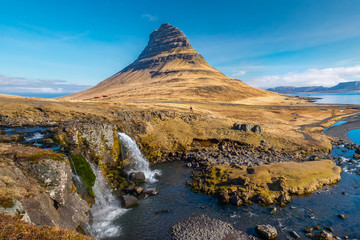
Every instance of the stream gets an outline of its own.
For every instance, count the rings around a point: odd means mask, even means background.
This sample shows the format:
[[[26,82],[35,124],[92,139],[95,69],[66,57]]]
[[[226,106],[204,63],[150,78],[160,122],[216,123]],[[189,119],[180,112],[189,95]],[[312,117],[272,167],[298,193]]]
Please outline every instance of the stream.
[[[154,173],[161,172],[161,178],[157,181],[147,181],[144,187],[155,187],[159,189],[159,194],[140,201],[139,205],[129,210],[125,210],[120,207],[112,206],[111,211],[104,211],[108,209],[99,203],[93,206],[92,212],[98,208],[98,212],[111,218],[111,224],[102,221],[96,229],[96,235],[101,239],[171,239],[171,226],[182,220],[203,214],[231,223],[238,229],[250,234],[255,235],[254,227],[259,224],[270,224],[281,230],[278,239],[286,239],[290,236],[290,231],[296,231],[302,238],[306,237],[301,230],[306,227],[318,225],[324,227],[333,227],[335,236],[354,238],[360,238],[360,176],[356,174],[360,171],[360,160],[351,160],[355,150],[348,149],[344,146],[334,146],[331,154],[334,159],[342,158],[344,163],[341,175],[342,179],[338,184],[324,187],[309,196],[293,197],[292,202],[285,207],[279,208],[274,215],[270,215],[271,207],[262,207],[256,204],[249,206],[236,207],[231,205],[218,205],[216,198],[199,193],[194,193],[186,185],[186,181],[190,180],[191,168],[186,167],[184,162],[172,162],[152,165],[152,169],[158,169],[159,171],[149,170],[147,177],[152,178]],[[25,137],[24,144],[53,149],[57,151],[61,147],[42,143],[42,138],[46,137],[47,128],[41,127],[5,128],[0,128],[8,134],[20,133]],[[349,137],[355,142],[360,143],[360,130],[354,130],[349,133]],[[120,204],[115,198],[109,200],[115,205]],[[338,214],[346,214],[346,219],[339,219]],[[99,188],[94,187],[95,192],[105,187],[99,186]],[[102,232],[101,224],[105,224]],[[108,229],[109,234],[105,234]]]

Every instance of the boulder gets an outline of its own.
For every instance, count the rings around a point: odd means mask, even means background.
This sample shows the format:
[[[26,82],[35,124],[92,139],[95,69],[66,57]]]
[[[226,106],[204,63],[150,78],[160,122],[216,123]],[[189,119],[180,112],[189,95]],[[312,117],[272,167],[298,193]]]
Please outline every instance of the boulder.
[[[146,179],[145,176],[144,172],[132,172],[129,177],[131,181],[132,181],[136,184],[144,183]]]
[[[253,126],[249,124],[241,124],[240,129],[242,131],[248,132],[251,131]]]
[[[125,208],[129,208],[134,206],[138,204],[138,199],[132,195],[127,194],[127,195],[122,196],[122,201],[123,205]]]
[[[278,233],[276,228],[270,225],[257,225],[255,229],[256,233],[263,239],[268,240],[275,239],[277,237]]]
[[[262,134],[262,128],[258,125],[256,125],[252,127],[251,130],[253,132],[258,134]]]

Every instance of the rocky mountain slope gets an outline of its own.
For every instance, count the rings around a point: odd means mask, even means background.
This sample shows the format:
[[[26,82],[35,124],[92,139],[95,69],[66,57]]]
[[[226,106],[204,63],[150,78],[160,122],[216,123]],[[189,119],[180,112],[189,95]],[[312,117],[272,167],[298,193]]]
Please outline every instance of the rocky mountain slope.
[[[158,101],[211,102],[232,102],[251,97],[277,96],[275,94],[248,86],[238,79],[233,79],[228,77],[208,64],[204,58],[193,49],[188,39],[179,29],[168,24],[162,24],[159,29],[155,30],[150,36],[148,44],[136,60],[131,64],[116,74],[101,82],[93,88],[68,96],[65,98],[78,99],[85,99],[113,101]]]

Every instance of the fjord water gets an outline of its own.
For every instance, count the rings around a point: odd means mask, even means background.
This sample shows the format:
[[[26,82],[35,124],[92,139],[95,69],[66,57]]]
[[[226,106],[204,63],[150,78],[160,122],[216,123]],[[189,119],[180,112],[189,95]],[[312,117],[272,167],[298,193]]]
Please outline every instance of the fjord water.
[[[320,98],[316,100],[316,103],[320,103],[324,104],[328,103],[329,104],[360,104],[360,93],[321,93],[317,94],[292,94],[292,95],[308,97],[313,97]]]

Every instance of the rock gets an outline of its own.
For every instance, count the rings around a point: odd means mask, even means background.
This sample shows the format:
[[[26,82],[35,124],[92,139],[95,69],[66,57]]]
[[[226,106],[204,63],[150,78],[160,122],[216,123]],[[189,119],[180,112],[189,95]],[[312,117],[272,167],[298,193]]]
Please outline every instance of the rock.
[[[353,155],[354,160],[355,159],[360,159],[360,154],[356,153]]]
[[[275,207],[271,209],[270,214],[272,215],[276,213],[277,209],[276,207]]]
[[[171,210],[167,209],[163,210],[162,210],[155,212],[155,215],[157,215],[171,212]]]
[[[344,214],[341,214],[337,215],[337,216],[342,219],[346,219],[346,216]]]
[[[157,195],[159,193],[158,189],[152,188],[150,188],[145,190],[144,189],[143,193],[146,194],[150,196]]]
[[[257,134],[262,134],[262,129],[259,125],[255,125],[255,126],[251,128],[251,131]]]
[[[313,236],[313,239],[318,240],[336,240],[336,237],[331,233],[327,232],[324,230],[321,231],[321,232]]]
[[[192,164],[191,163],[187,163],[186,166],[190,168],[192,167]]]
[[[144,172],[132,172],[129,177],[131,181],[132,181],[136,184],[144,183],[146,179],[145,176]]]
[[[324,229],[328,230],[329,232],[333,233],[333,228],[326,226],[324,226]]]
[[[315,228],[313,229],[317,230],[321,230],[321,226],[317,226],[319,225],[313,227]]]
[[[261,146],[268,147],[270,146],[269,143],[265,140],[261,140],[260,143]]]
[[[242,202],[241,198],[237,195],[234,195],[230,197],[230,203],[236,206],[240,206],[242,203]]]
[[[256,232],[262,239],[269,240],[277,238],[278,233],[276,228],[270,225],[257,225],[255,229]]]
[[[135,191],[138,195],[142,193],[143,192],[143,188],[141,187],[135,187],[134,189]]]
[[[254,174],[255,173],[255,169],[251,167],[248,167],[247,170],[247,174]]]
[[[312,227],[307,227],[303,229],[303,232],[306,233],[312,233],[313,229]]]
[[[294,231],[290,231],[290,235],[296,239],[300,239],[301,238],[299,234],[298,233]]]
[[[249,124],[241,124],[240,126],[240,130],[243,131],[247,132],[251,131],[251,130],[253,126]]]
[[[218,195],[218,202],[221,204],[225,204],[229,203],[230,198],[228,194],[228,191],[226,190],[221,190]]]
[[[147,194],[141,193],[138,198],[138,199],[143,200],[148,198],[150,196]]]
[[[135,197],[131,195],[127,194],[128,195],[125,195],[121,197],[123,205],[125,208],[129,208],[134,206],[138,204],[138,199]]]

